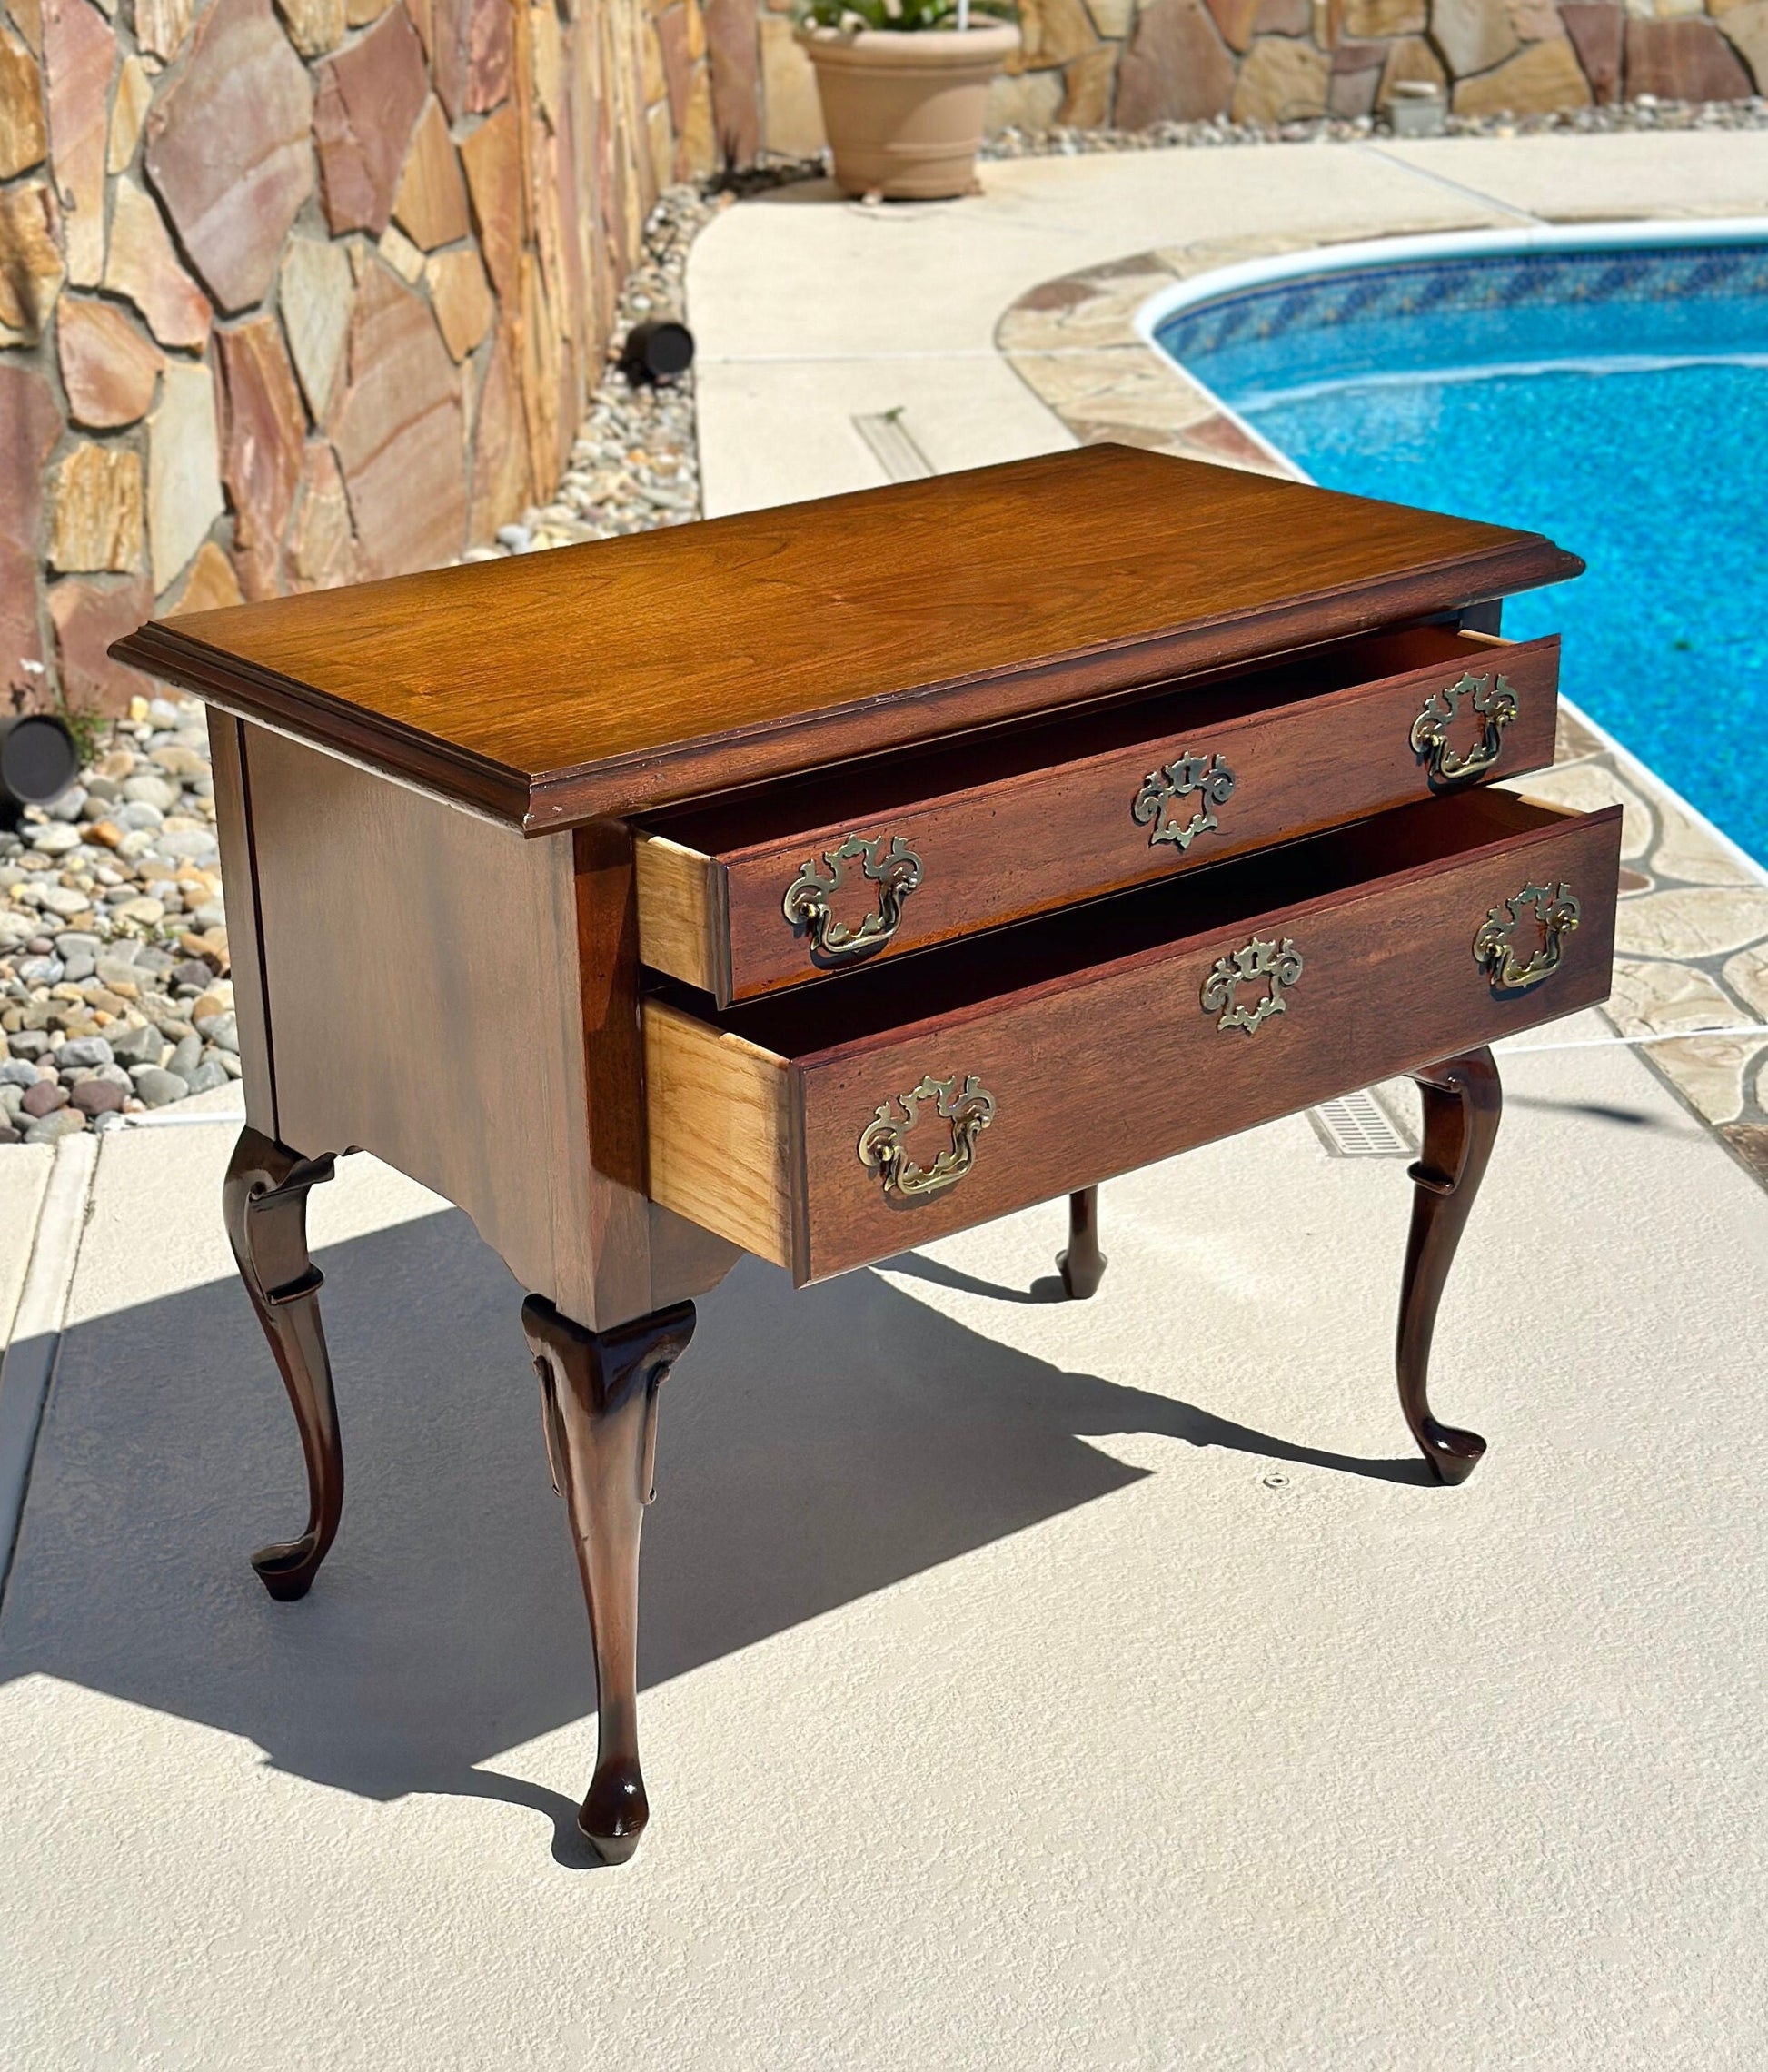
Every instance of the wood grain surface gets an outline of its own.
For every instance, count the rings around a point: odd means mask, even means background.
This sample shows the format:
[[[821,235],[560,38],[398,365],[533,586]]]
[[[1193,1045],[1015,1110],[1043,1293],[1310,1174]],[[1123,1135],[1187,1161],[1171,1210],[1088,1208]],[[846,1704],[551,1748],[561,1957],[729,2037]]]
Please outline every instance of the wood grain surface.
[[[1431,794],[1426,768],[1409,739],[1425,699],[1469,673],[1505,677],[1519,707],[1485,778],[1511,778],[1551,762],[1554,748],[1558,639],[1499,646],[1441,626],[1364,642],[1207,692],[1171,692],[1017,742],[951,748],[919,759],[914,772],[835,770],[785,795],[670,817],[658,836],[640,838],[641,953],[647,964],[712,993],[720,1006],[855,966],[816,957],[804,930],[786,919],[781,897],[806,862],[824,857],[849,835],[900,838],[921,859],[921,877],[890,942],[866,960],[876,962],[1342,824]],[[1219,758],[1234,772],[1234,789],[1186,848],[1153,837],[1131,810],[1146,778],[1186,754]],[[849,928],[877,907],[876,889],[853,864],[829,905]],[[869,787],[899,788],[913,779],[921,794],[873,814],[853,809]],[[1483,729],[1465,708],[1453,729],[1453,747],[1465,752]],[[1186,821],[1199,804],[1196,796],[1175,801],[1175,818]]]
[[[1304,844],[848,979],[773,998],[697,1025],[677,1002],[648,1002],[645,1024],[668,1016],[676,1048],[715,1046],[727,1030],[789,1067],[800,1157],[782,1176],[790,1192],[790,1245],[767,1253],[803,1284],[867,1263],[1591,1005],[1609,993],[1620,836],[1619,809],[1574,816],[1503,793],[1479,791],[1416,806]],[[976,1075],[998,1103],[969,1175],[950,1190],[903,1208],[857,1158],[857,1138],[879,1103],[899,1097],[923,1078]],[[1584,909],[1555,973],[1528,991],[1498,997],[1472,953],[1473,937],[1493,906],[1545,878],[1569,881]],[[1216,961],[1254,938],[1292,939],[1305,961],[1286,1008],[1253,1033],[1220,1027],[1199,996]],[[720,1160],[750,1189],[771,1169],[779,1139],[759,1128],[729,1135]],[[652,1156],[660,1130],[691,1135],[700,1118],[660,1114],[652,1085]],[[913,1149],[925,1164],[938,1147],[939,1125],[922,1118]]]
[[[641,956],[649,966],[729,1002],[729,983],[721,979],[720,957],[729,932],[720,925],[718,872],[710,857],[661,835],[641,830],[636,833],[634,857]]]
[[[150,623],[112,652],[246,718],[260,719],[534,833],[617,814],[1412,619],[1575,575],[1582,564],[1539,536],[1108,444],[567,550],[469,565]]]
[[[635,1023],[634,964],[620,947],[630,903],[630,874],[617,853],[591,858],[583,885],[571,839],[536,844],[255,726],[244,733],[260,896],[259,916],[281,1141],[307,1155],[363,1147],[462,1208],[522,1284],[591,1328],[608,1328],[651,1307],[639,1118],[642,1112],[637,1026],[621,1047],[620,1014]],[[599,1123],[591,1102],[615,1109]]]
[[[787,1066],[783,1059],[663,1002],[651,1002],[643,1013],[651,1193],[654,1201],[760,1255],[784,1264],[790,1254],[793,1160]]]

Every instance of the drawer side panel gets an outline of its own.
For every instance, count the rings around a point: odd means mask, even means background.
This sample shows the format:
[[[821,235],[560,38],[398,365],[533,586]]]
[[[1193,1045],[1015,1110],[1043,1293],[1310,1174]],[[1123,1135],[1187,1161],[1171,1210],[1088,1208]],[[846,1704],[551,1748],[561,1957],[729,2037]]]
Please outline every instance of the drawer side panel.
[[[718,993],[717,907],[712,883],[712,867],[707,856],[661,836],[640,831],[633,838],[641,955],[647,965],[702,990]]]
[[[730,1033],[720,1031],[662,1002],[652,1000],[643,1006],[649,1188],[652,1201],[778,1264],[791,1264],[792,1138],[785,1061]]]

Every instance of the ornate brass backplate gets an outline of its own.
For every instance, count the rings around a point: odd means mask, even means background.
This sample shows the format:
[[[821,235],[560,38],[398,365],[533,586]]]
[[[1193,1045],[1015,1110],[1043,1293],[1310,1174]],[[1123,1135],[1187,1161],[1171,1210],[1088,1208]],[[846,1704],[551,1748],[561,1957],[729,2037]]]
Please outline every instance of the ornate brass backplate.
[[[1255,937],[1239,950],[1218,958],[1201,989],[1201,1005],[1207,1013],[1221,1012],[1217,1030],[1243,1029],[1249,1035],[1256,1032],[1266,1019],[1287,1011],[1284,988],[1296,983],[1304,970],[1304,960],[1291,938],[1284,937],[1281,942]],[[1239,987],[1263,980],[1267,987],[1263,996],[1249,1006],[1238,1000]]]
[[[1505,677],[1465,672],[1444,691],[1431,692],[1411,729],[1410,742],[1415,753],[1427,761],[1427,778],[1432,789],[1449,788],[1473,780],[1498,759],[1502,730],[1518,715],[1517,699]],[[1465,699],[1470,696],[1472,710],[1484,723],[1480,739],[1463,755],[1448,747],[1448,734]]]
[[[898,837],[849,835],[835,848],[824,853],[825,873],[812,858],[783,895],[782,910],[789,923],[808,930],[814,957],[832,962],[849,961],[869,954],[888,944],[899,925],[905,901],[921,882],[924,869],[920,857]],[[878,911],[866,917],[852,929],[834,918],[828,898],[845,882],[849,863],[859,861],[864,877],[878,886]]]
[[[978,1137],[994,1118],[995,1100],[974,1076],[966,1076],[960,1091],[955,1076],[939,1080],[929,1076],[899,1099],[880,1104],[857,1142],[860,1164],[878,1174],[887,1195],[904,1201],[924,1199],[956,1185],[972,1168]],[[933,1103],[933,1113],[949,1125],[949,1143],[928,1166],[919,1165],[910,1157],[902,1142],[914,1126],[921,1107]]]
[[[1581,916],[1580,904],[1565,882],[1554,887],[1530,883],[1517,895],[1491,908],[1472,943],[1475,960],[1485,968],[1494,993],[1524,991],[1542,982],[1559,967],[1564,937],[1577,928]],[[1516,938],[1519,932],[1524,939],[1520,949]]]
[[[1185,852],[1198,834],[1217,829],[1218,824],[1213,808],[1225,804],[1235,789],[1235,774],[1220,755],[1190,755],[1182,753],[1171,762],[1148,773],[1131,805],[1132,818],[1139,826],[1152,824],[1148,846],[1169,843]],[[1202,804],[1183,823],[1172,816],[1176,801],[1198,795]]]

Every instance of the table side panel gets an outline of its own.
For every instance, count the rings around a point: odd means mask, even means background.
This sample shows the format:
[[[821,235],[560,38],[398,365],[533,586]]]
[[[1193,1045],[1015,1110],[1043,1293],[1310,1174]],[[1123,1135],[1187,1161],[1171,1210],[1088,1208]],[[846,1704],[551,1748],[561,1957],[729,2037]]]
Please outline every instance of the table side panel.
[[[1618,808],[1396,881],[1286,911],[1251,927],[1020,999],[985,1003],[942,1024],[881,1036],[794,1066],[805,1156],[794,1277],[811,1282],[1132,1169],[1601,1001],[1610,989],[1620,830]],[[858,1159],[857,1141],[879,1104],[904,1095],[922,1078],[976,1076],[998,1104],[968,1175],[946,1192],[899,1207]],[[1583,901],[1582,925],[1566,937],[1559,969],[1531,991],[1496,998],[1471,946],[1490,908],[1546,876],[1569,881]],[[1252,1033],[1220,1028],[1199,997],[1217,958],[1238,950],[1254,935],[1292,938],[1306,962],[1286,1006]],[[923,1117],[929,1149],[910,1152],[926,1162],[943,1132]]]
[[[259,727],[243,730],[280,1139],[306,1155],[363,1147],[464,1209],[524,1286],[592,1327],[618,1322],[598,1274],[593,1234],[621,1212],[596,1195],[620,1179],[597,1173],[592,1161],[579,954],[580,912],[571,840],[533,842]],[[649,1304],[648,1265],[640,1284],[629,1266],[624,1287],[641,1313]]]

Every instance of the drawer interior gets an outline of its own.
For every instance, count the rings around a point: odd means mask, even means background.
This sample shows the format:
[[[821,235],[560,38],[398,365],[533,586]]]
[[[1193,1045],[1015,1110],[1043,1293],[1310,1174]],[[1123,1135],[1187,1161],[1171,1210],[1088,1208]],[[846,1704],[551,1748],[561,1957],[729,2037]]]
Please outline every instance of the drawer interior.
[[[1421,669],[1446,667],[1488,669],[1508,642],[1443,624],[1427,624],[1382,632],[1306,651],[1249,674],[1245,669],[1142,689],[1131,696],[1018,726],[958,737],[913,753],[856,761],[839,766],[840,812],[849,823],[858,825],[914,803],[1117,749],[1160,735],[1191,731]],[[790,780],[642,818],[640,827],[701,857],[723,856],[794,837],[800,829],[819,827],[829,818],[830,773],[826,768]]]
[[[703,996],[665,979],[653,995],[782,1060],[852,1043],[925,1019],[951,1016],[986,1001],[1047,986],[1183,938],[1246,927],[1264,916],[1466,856],[1557,829],[1578,816],[1505,792],[1483,788],[1422,802],[1328,833],[920,954],[911,960],[863,967],[836,982],[712,1011]]]

